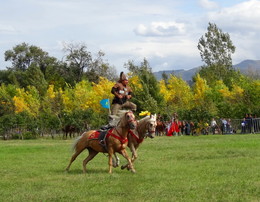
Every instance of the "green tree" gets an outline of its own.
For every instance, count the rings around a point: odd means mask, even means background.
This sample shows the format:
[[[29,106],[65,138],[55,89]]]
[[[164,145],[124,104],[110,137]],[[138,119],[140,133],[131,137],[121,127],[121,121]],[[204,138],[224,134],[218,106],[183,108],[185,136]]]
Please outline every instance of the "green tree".
[[[167,85],[169,77],[164,71],[162,74],[162,78],[165,82]]]
[[[49,56],[47,52],[43,51],[40,47],[35,46],[24,43],[15,46],[12,50],[7,50],[5,53],[5,61],[9,61],[12,63],[12,67],[8,67],[8,73],[7,77],[9,83],[14,84],[20,87],[24,88],[28,85],[37,85],[37,89],[43,93],[44,88],[46,88],[46,72],[49,67],[57,66],[59,64],[56,58]]]
[[[115,67],[110,66],[109,63],[106,63],[103,58],[105,55],[105,53],[101,51],[99,51],[97,55],[97,58],[93,59],[92,63],[90,66],[90,67],[86,73],[86,76],[88,80],[93,82],[98,83],[100,77],[104,77],[108,79],[109,80],[115,80],[117,77],[117,72],[115,68]]]
[[[232,66],[232,59],[231,55],[235,52],[235,47],[232,42],[228,33],[223,33],[221,29],[218,28],[216,24],[210,22],[204,37],[203,35],[199,40],[198,47],[202,60],[207,64],[204,66],[202,66],[198,73],[207,81],[210,86],[214,85],[215,81],[219,80],[223,80],[226,85],[231,86],[232,82],[231,83],[232,78],[237,76],[236,72]]]
[[[48,53],[44,51],[40,48],[36,46],[31,45],[24,43],[23,43],[16,46],[11,50],[7,50],[5,53],[5,61],[11,61],[12,65],[12,66],[8,68],[8,69],[24,71],[26,70],[33,64],[37,65],[41,69],[44,74],[45,72],[46,66],[50,63],[51,63],[56,60],[55,59],[48,56]]]
[[[80,81],[85,78],[92,82],[98,83],[99,81],[99,77],[105,77],[109,79],[114,79],[116,74],[116,71],[114,67],[109,66],[109,64],[104,62],[103,58],[105,55],[102,51],[98,51],[97,58],[93,58],[92,53],[87,50],[87,46],[83,43],[75,44],[71,43],[69,44],[65,44],[63,49],[66,54],[66,62],[70,76],[74,78],[75,83],[79,82]]]
[[[47,88],[47,83],[42,72],[39,67],[33,64],[27,69],[25,77],[26,77],[25,84],[25,86],[33,86],[39,91],[40,95],[42,95],[46,92]]]
[[[203,35],[200,39],[198,45],[198,49],[199,49],[202,60],[206,63],[207,66],[216,65],[214,64],[222,65],[226,67],[232,67],[232,60],[231,56],[235,51],[235,47],[232,42],[228,33],[223,33],[221,29],[218,28],[216,24],[212,23],[209,23],[209,25],[207,29],[207,33],[205,33],[205,38]]]
[[[11,82],[9,77],[10,73],[10,70],[0,70],[0,85],[3,84],[10,84]]]
[[[92,58],[91,51],[90,53],[87,49],[87,47],[84,43],[78,44],[68,43],[70,44],[64,44],[64,46],[63,51],[66,53],[65,58],[66,56],[66,61],[68,65],[71,75],[72,76],[73,76],[75,81],[78,82],[82,80],[83,74],[90,66],[92,62]]]

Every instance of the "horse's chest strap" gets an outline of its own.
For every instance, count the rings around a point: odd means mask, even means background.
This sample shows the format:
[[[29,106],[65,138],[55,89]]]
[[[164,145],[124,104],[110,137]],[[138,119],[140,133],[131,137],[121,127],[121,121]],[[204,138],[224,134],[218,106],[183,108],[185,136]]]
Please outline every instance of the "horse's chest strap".
[[[117,139],[123,144],[124,144],[129,141],[128,140],[127,138],[122,138],[122,137],[117,135],[113,133],[112,132],[113,129],[109,130],[109,131],[107,135],[107,139],[108,138],[111,136]]]
[[[132,136],[132,137],[136,139],[137,143],[139,143],[139,144],[143,142],[144,139],[140,139],[137,135],[135,135],[133,131],[129,130],[129,132]]]

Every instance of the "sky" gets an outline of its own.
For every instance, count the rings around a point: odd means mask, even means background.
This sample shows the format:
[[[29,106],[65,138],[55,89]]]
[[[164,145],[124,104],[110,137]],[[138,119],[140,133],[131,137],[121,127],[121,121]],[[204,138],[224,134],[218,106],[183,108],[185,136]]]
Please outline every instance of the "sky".
[[[0,70],[12,65],[4,60],[4,52],[24,42],[39,47],[61,61],[65,54],[63,50],[64,44],[75,43],[75,44],[84,43],[95,58],[99,50],[105,52],[104,60],[119,71],[127,71],[123,65],[130,60],[139,66],[145,57],[151,66],[153,72],[168,70],[189,69],[203,65],[197,46],[200,38],[206,33],[209,22],[214,23],[225,33],[229,33],[236,50],[232,57],[234,65],[246,59],[260,60],[260,42],[259,38],[260,30],[260,0],[7,0],[0,0]]]

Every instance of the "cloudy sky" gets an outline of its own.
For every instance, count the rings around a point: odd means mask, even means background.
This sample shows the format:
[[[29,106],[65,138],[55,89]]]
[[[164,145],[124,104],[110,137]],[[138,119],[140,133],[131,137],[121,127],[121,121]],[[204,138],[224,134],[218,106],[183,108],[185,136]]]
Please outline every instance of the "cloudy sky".
[[[129,60],[133,60],[138,66],[144,57],[148,60],[154,72],[162,70],[190,69],[203,64],[201,60],[197,46],[200,37],[205,34],[209,22],[215,23],[224,33],[228,32],[236,48],[236,53],[232,56],[234,65],[246,59],[260,59],[260,42],[259,38],[260,30],[260,0],[0,0],[0,70],[11,64],[4,61],[4,52],[23,42],[40,47],[51,55],[61,60],[64,53],[62,49],[64,43],[85,43],[94,56],[100,49],[106,54],[104,59],[119,71],[126,71],[123,66]]]

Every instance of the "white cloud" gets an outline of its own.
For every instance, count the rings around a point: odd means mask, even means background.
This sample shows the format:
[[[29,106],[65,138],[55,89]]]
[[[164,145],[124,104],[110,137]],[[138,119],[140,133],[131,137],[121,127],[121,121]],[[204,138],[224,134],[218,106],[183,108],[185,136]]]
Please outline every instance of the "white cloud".
[[[260,11],[260,1],[254,0],[250,0],[252,1],[247,1],[228,8],[223,8],[221,11],[217,12],[213,12],[209,14],[209,19],[221,23],[222,26],[231,30],[242,31],[242,32],[251,30],[259,30],[260,32],[260,23],[259,25],[260,14],[259,9]]]
[[[16,31],[16,30],[13,26],[9,25],[6,25],[0,24],[0,33],[5,34],[9,34],[17,32]]]
[[[173,37],[169,38],[159,38],[157,37],[153,38],[144,38],[144,40],[126,43],[110,44],[104,47],[105,52],[107,52],[113,55],[118,56],[118,58],[123,57],[128,59],[124,61],[133,60],[137,62],[141,62],[145,57],[149,62],[152,66],[154,71],[164,70],[176,68],[192,68],[196,66],[201,63],[199,53],[196,46],[197,44],[197,40],[194,44],[194,40],[189,39],[185,40],[178,38]],[[197,60],[198,62],[193,62]]]
[[[171,36],[183,34],[185,33],[185,25],[184,23],[170,22],[152,22],[150,25],[146,26],[142,24],[138,25],[138,27],[134,29],[134,31],[137,35],[146,36]]]
[[[219,7],[219,5],[215,2],[208,0],[199,0],[199,4],[204,8],[209,10],[218,9]]]

